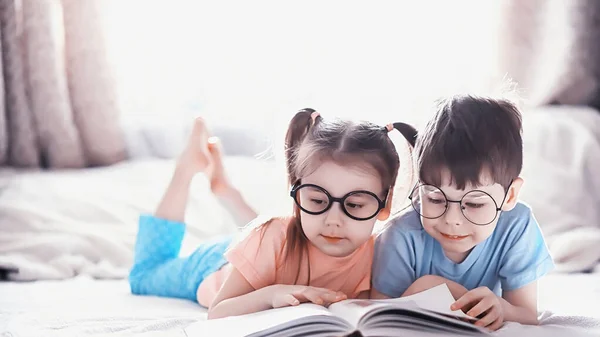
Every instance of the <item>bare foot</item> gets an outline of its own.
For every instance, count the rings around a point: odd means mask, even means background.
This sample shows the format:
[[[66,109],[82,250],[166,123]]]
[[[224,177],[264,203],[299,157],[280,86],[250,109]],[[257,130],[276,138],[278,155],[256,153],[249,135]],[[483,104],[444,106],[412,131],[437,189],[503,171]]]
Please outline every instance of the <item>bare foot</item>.
[[[178,166],[186,172],[193,174],[206,171],[211,164],[212,158],[208,149],[208,141],[209,133],[206,124],[202,118],[199,117],[194,120],[194,125],[188,141],[179,158]]]
[[[211,158],[210,163],[205,172],[210,183],[212,192],[216,195],[223,195],[231,190],[231,186],[226,176],[224,169],[222,158],[222,152],[220,140],[216,137],[210,137],[208,140],[208,148]]]
[[[206,171],[212,164],[212,156],[210,153],[208,146],[209,132],[205,122],[202,118],[196,118],[192,130],[189,140],[181,156],[180,160],[183,164],[194,172],[194,173]]]

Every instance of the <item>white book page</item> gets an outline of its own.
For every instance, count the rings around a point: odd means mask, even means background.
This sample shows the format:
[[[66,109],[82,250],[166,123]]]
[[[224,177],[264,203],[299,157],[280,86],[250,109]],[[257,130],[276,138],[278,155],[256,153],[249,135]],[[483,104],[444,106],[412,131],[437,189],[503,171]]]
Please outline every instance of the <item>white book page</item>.
[[[358,328],[358,323],[362,317],[377,307],[387,306],[383,303],[371,300],[365,300],[357,299],[355,300],[346,300],[335,303],[330,305],[329,308],[330,312],[337,316],[342,318],[347,321],[354,328]]]
[[[421,308],[445,314],[472,319],[472,318],[464,313],[460,310],[451,311],[450,306],[456,301],[445,283],[427,290],[410,296],[400,298],[381,300],[375,300],[378,302],[388,302],[388,303],[413,301]]]
[[[328,309],[321,306],[308,303],[292,307],[288,307],[273,309],[245,315],[202,321],[191,324],[184,329],[188,337],[198,337],[210,335],[235,336],[243,336],[262,331],[281,324],[292,325],[291,321],[310,316],[333,316]],[[315,323],[322,321],[317,317],[315,317]]]
[[[383,307],[391,303],[406,303],[409,307],[415,305],[421,308],[445,314],[472,319],[471,317],[465,314],[460,310],[451,311],[450,307],[455,301],[446,284],[442,284],[425,291],[409,296],[395,299],[375,300],[346,300],[330,305],[329,310],[334,314],[347,320],[353,327],[357,327],[359,320],[365,315],[376,308]]]

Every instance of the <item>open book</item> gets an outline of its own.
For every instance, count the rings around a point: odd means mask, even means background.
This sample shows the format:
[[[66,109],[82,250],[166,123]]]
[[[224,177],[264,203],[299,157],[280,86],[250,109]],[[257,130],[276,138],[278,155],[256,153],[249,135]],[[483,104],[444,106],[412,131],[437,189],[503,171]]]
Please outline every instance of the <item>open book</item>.
[[[402,332],[410,332],[410,336],[427,335],[437,332],[446,336],[452,334],[466,335],[488,333],[485,329],[473,325],[474,319],[466,315],[461,310],[451,311],[450,306],[455,301],[446,285],[443,284],[423,292],[403,298],[384,300],[345,300],[331,305],[327,308],[308,303],[293,307],[278,308],[251,314],[193,323],[184,330],[189,337],[212,335],[240,336],[341,336],[354,334],[360,336],[398,336]]]

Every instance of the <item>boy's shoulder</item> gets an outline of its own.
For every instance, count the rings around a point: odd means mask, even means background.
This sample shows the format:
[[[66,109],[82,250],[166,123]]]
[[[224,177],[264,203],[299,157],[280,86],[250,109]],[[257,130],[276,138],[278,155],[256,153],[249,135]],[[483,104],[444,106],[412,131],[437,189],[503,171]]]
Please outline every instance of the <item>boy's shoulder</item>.
[[[500,217],[496,228],[513,229],[521,228],[523,229],[530,225],[538,225],[534,218],[532,208],[526,203],[522,201],[518,201],[513,209],[509,211],[505,211],[500,214]]]
[[[533,214],[532,208],[526,202],[519,201],[512,210],[501,213],[492,238],[493,241],[502,242],[520,240],[540,231],[539,226]]]
[[[532,209],[530,205],[523,201],[519,200],[513,209],[507,212],[504,212],[508,215],[510,215],[509,218],[513,220],[520,219],[529,219],[532,215]]]

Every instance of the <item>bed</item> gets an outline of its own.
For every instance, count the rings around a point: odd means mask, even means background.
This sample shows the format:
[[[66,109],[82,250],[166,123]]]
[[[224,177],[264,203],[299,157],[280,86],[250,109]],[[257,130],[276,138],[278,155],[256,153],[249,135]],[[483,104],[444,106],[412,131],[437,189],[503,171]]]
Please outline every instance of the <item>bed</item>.
[[[130,295],[127,282],[123,280],[96,280],[88,276],[79,276],[68,280],[58,281],[50,280],[26,283],[8,283],[0,284],[0,327],[6,336],[22,337],[37,336],[72,336],[123,335],[138,334],[142,335],[185,336],[184,328],[190,325],[206,319],[206,311],[191,301]],[[590,303],[591,298],[600,299],[600,273],[571,275],[552,275],[543,280],[540,287],[540,302],[542,325],[532,336],[564,336],[567,330],[573,336],[600,334],[600,313],[597,303]],[[514,324],[509,324],[496,335],[512,336],[524,327]],[[557,293],[557,289],[570,289],[568,294]],[[588,303],[587,307],[581,303]]]
[[[0,266],[19,268],[19,273],[10,276],[12,281],[0,282],[0,336],[55,336],[138,335],[185,336],[184,328],[192,324],[202,324],[207,312],[194,303],[182,300],[132,296],[125,278],[131,261],[137,218],[140,213],[151,212],[158,202],[169,180],[174,164],[173,159],[137,158],[114,166],[73,171],[24,171],[7,168],[0,170]],[[557,271],[543,279],[540,285],[540,304],[542,327],[531,328],[509,323],[497,335],[514,335],[527,334],[543,336],[586,335],[600,335],[600,238],[600,211],[596,209],[600,198],[594,188],[597,180],[594,173],[600,158],[600,119],[595,111],[583,109],[549,109],[529,114],[525,122],[526,164],[523,173],[527,181],[522,196],[534,209],[558,265]],[[250,156],[227,156],[225,164],[232,180],[244,193],[251,204],[261,212],[289,210],[290,202],[277,197],[285,194],[284,169],[271,160],[258,160]],[[193,183],[190,204],[186,215],[190,228],[184,242],[182,254],[189,253],[199,243],[215,235],[234,233],[237,229],[234,221],[208,192],[208,183],[200,175]],[[567,199],[561,192],[567,184],[574,194]],[[555,184],[548,187],[547,179],[554,179]],[[563,153],[561,158],[555,156],[555,151]]]

